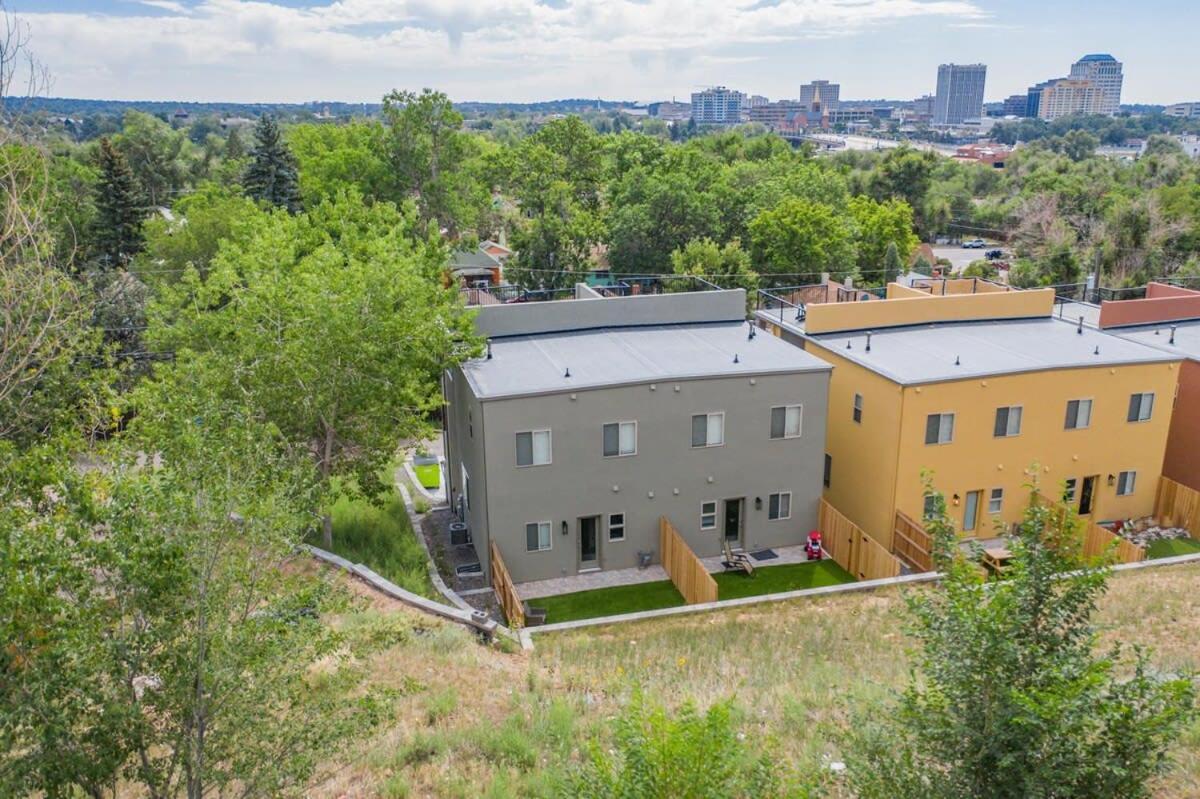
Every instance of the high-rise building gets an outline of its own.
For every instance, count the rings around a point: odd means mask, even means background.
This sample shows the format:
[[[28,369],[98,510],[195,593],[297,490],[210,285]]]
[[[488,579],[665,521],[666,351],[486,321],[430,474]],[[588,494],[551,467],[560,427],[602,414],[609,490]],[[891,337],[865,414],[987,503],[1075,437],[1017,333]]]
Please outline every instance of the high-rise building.
[[[730,125],[739,123],[742,118],[743,108],[748,108],[746,95],[739,91],[731,90],[723,86],[717,86],[692,94],[691,115],[697,124]]]
[[[809,111],[820,113],[824,111],[833,111],[838,109],[840,98],[840,84],[835,84],[825,80],[818,80],[801,85],[799,102]]]
[[[1163,112],[1166,116],[1182,118],[1200,118],[1200,101],[1194,102],[1186,102],[1173,104],[1166,107]]]
[[[934,105],[933,121],[934,125],[958,125],[967,120],[982,119],[987,66],[983,64],[960,65],[956,64],[943,64],[938,67],[937,88]]]
[[[1028,103],[1028,94],[1016,94],[1010,96],[1003,101],[1002,114],[1004,116],[1024,117],[1027,115]]]
[[[1052,120],[1073,114],[1102,114],[1107,100],[1107,96],[1104,89],[1091,80],[1083,79],[1063,78],[1047,82],[1041,89],[1036,117],[1047,120]]]
[[[1098,111],[1090,112],[1112,116],[1119,111],[1123,81],[1122,64],[1109,54],[1088,54],[1072,65],[1069,76],[1073,80],[1090,80],[1101,90],[1103,98]]]

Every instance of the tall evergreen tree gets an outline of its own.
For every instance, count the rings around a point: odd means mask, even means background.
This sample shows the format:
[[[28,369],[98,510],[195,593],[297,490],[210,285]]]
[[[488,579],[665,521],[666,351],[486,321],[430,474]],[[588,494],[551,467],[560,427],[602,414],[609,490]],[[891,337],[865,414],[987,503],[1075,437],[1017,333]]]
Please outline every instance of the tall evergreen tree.
[[[99,165],[101,174],[96,188],[95,249],[104,270],[125,266],[143,248],[144,242],[142,231],[144,212],[141,201],[142,193],[136,179],[125,158],[106,137],[100,141]]]
[[[297,163],[291,151],[283,140],[277,123],[271,115],[263,114],[255,128],[255,142],[250,163],[244,177],[245,191],[251,198],[285,208],[291,213],[297,213],[300,209],[300,198]]]
[[[903,265],[895,242],[889,242],[886,249],[883,267],[883,283],[885,286],[890,282],[895,281],[901,273]]]

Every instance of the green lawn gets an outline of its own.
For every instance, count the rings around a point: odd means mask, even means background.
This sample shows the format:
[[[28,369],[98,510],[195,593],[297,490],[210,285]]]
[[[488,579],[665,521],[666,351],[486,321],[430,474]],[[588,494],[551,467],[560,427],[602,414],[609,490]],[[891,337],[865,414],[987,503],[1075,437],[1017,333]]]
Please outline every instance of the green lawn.
[[[355,563],[362,563],[403,588],[428,597],[437,598],[428,576],[425,554],[417,542],[402,501],[397,495],[392,495],[380,506],[361,500],[351,500],[343,496],[333,506],[333,552]],[[319,531],[312,542],[320,547]]]
[[[1180,538],[1182,539],[1161,540],[1152,542],[1147,549],[1147,559],[1163,558],[1200,552],[1200,542],[1193,538]]]
[[[414,472],[418,480],[423,487],[430,490],[436,490],[440,485],[440,466],[436,463],[430,464],[414,464]]]
[[[547,624],[629,613],[684,605],[683,597],[669,580],[608,588],[596,589],[530,600],[529,605],[547,609]],[[834,585],[855,581],[852,576],[830,559],[819,562],[756,567],[754,578],[739,572],[718,573],[713,575],[718,585],[718,598],[722,600]]]

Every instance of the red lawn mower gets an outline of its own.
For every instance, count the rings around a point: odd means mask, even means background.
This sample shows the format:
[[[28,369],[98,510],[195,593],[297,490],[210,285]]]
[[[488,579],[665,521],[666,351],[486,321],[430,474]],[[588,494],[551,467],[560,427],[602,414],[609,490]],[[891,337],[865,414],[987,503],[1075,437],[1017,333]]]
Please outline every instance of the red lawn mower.
[[[808,535],[805,545],[805,552],[809,561],[823,559],[822,542],[821,532],[818,530],[812,530]]]

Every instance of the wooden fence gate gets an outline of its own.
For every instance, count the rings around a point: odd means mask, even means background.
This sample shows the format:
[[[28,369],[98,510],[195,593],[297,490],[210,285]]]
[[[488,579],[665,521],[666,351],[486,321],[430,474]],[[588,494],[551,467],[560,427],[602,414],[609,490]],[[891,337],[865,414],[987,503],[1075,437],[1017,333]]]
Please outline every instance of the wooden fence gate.
[[[1154,515],[1164,525],[1183,527],[1195,536],[1200,533],[1200,492],[1166,477],[1161,477],[1157,492]]]
[[[932,537],[922,526],[901,511],[896,511],[893,533],[893,553],[915,571],[926,572],[933,570]]]
[[[899,576],[902,569],[900,561],[887,552],[887,550],[825,500],[820,500],[818,526],[822,533],[822,546],[837,563],[859,580],[871,580]]]

